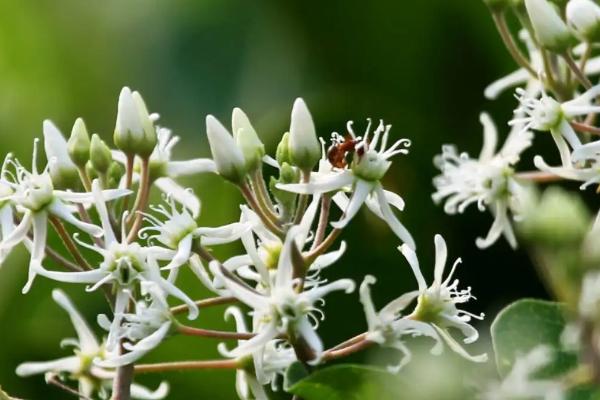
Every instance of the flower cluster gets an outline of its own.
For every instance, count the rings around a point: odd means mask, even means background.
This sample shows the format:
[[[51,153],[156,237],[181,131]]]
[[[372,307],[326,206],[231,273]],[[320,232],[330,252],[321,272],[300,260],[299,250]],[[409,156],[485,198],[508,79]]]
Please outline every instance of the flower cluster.
[[[470,288],[461,290],[453,276],[458,260],[446,278],[442,278],[448,253],[443,238],[435,236],[436,260],[433,284],[427,285],[417,261],[415,241],[396,213],[406,206],[401,196],[384,188],[382,181],[396,156],[408,154],[409,139],[390,140],[392,126],[368,120],[364,135],[355,134],[352,121],[346,124],[346,135],[332,134],[330,147],[317,136],[311,113],[302,99],[297,99],[292,108],[289,132],[283,135],[274,158],[267,155],[255,128],[241,109],[232,110],[232,133],[212,115],[206,117],[206,131],[212,157],[178,161],[171,160],[178,137],[157,124],[159,115],[150,113],[140,94],[125,87],[120,95],[112,148],[97,135],[89,136],[84,120],[78,118],[68,139],[49,121],[44,122],[44,147],[48,164],[42,171],[38,167],[38,144],[35,140],[31,171],[9,153],[0,171],[0,255],[3,260],[16,245],[24,244],[31,254],[24,293],[30,289],[37,275],[59,283],[80,285],[88,292],[102,292],[111,310],[95,317],[106,336],[100,342],[62,290],[53,291],[55,301],[68,312],[78,336],[74,355],[54,361],[21,364],[16,371],[21,376],[43,373],[64,380],[63,386],[84,398],[113,396],[147,399],[164,398],[168,388],[165,383],[153,392],[131,383],[132,374],[188,368],[236,368],[239,397],[265,399],[267,390],[278,389],[288,367],[297,362],[314,367],[376,345],[394,347],[404,354],[398,364],[389,369],[396,371],[410,359],[411,352],[404,338],[427,335],[435,343],[431,353],[439,354],[445,346],[474,362],[484,362],[486,355],[471,356],[454,336],[460,335],[466,345],[479,338],[470,320],[480,317],[458,308],[472,298]],[[325,297],[353,293],[356,284],[350,279],[328,280],[326,270],[342,260],[347,244],[337,240],[364,205],[387,224],[401,244],[400,250],[414,273],[419,289],[404,294],[377,313],[369,291],[376,278],[367,275],[359,290],[369,330],[327,350],[317,330],[325,314]],[[473,200],[488,206],[497,201],[502,227],[513,205],[507,192],[519,190],[509,171],[521,149],[529,145],[529,135],[519,134],[495,156],[491,143],[478,162],[490,170],[467,199],[444,191],[460,207]],[[246,202],[239,208],[239,218],[223,226],[200,225],[201,208],[198,196],[175,181],[182,175],[214,173],[238,187]],[[235,347],[224,342],[217,345],[223,359],[140,364],[140,359],[167,340],[178,335],[194,336],[209,343],[210,339],[237,340]],[[203,328],[201,308],[229,304],[224,317],[235,320],[234,332]],[[214,296],[195,300],[179,288],[177,280],[182,268],[188,268]],[[463,157],[450,150],[445,156],[449,186],[457,187],[460,177],[479,165],[463,165]],[[239,242],[244,252],[225,259],[216,258],[211,248]],[[62,251],[52,247],[46,237],[54,231],[66,246]],[[152,186],[162,192],[162,203],[151,204]],[[486,119],[486,140],[496,140],[490,122]],[[187,325],[177,318],[183,312],[195,323]],[[485,195],[489,179],[497,194]],[[339,207],[339,219],[331,210]],[[75,380],[78,387],[64,386]],[[414,301],[413,312],[405,312]]]

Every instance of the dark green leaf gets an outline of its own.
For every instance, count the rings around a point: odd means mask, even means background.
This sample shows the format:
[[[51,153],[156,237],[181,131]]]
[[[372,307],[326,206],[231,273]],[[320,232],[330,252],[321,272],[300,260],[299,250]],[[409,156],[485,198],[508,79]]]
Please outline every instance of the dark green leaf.
[[[402,381],[396,376],[378,368],[355,365],[339,365],[320,370],[293,385],[288,391],[306,400],[367,400],[371,399],[384,400],[395,400],[401,397],[401,391]]]
[[[553,363],[540,372],[540,376],[553,377],[564,373],[576,366],[577,358],[575,354],[564,351],[561,347],[560,338],[566,323],[564,316],[564,307],[557,303],[531,299],[524,299],[511,304],[499,313],[492,325],[491,330],[497,366],[501,375],[506,375],[511,369],[516,357],[527,353],[535,347],[542,344],[549,346],[557,352]]]

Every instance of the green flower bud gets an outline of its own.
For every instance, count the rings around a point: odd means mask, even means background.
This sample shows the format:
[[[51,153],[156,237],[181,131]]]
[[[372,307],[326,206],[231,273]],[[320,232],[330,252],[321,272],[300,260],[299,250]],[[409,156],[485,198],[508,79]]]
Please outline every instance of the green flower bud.
[[[246,164],[243,153],[237,146],[234,139],[224,126],[212,115],[206,116],[206,125],[207,135],[213,159],[216,165],[217,172],[226,179],[236,184],[242,183],[246,175]]]
[[[146,106],[140,94],[136,91],[132,92],[128,87],[124,87],[121,92],[119,97],[117,118],[114,135],[114,141],[116,146],[125,153],[129,155],[136,154],[143,158],[149,157],[156,145],[157,141],[157,137],[155,128]]]
[[[561,18],[556,8],[547,0],[525,0],[526,9],[537,39],[541,46],[551,51],[559,53],[565,51],[570,47],[575,44],[575,40],[571,32],[566,24]]]
[[[68,152],[71,159],[78,167],[84,167],[89,159],[90,149],[90,138],[85,124],[82,118],[78,118],[75,122],[72,129],[70,137],[67,144]]]
[[[113,161],[110,166],[107,172],[108,182],[110,188],[114,188],[118,187],[120,181],[125,172],[124,168],[119,162]]]
[[[85,170],[87,175],[91,181],[100,177],[98,172],[93,166],[91,160],[87,162],[85,166]]]
[[[573,29],[584,41],[591,42],[596,42],[600,41],[600,7],[593,0],[570,0],[566,8],[566,15],[568,23]]]
[[[262,160],[265,154],[265,150],[264,146],[250,122],[246,114],[239,108],[234,108],[232,115],[232,124],[233,136],[237,145],[241,150],[244,156],[246,163],[246,169],[249,171],[253,171],[259,168],[262,164]]]
[[[90,152],[90,159],[92,167],[101,174],[106,174],[112,162],[112,155],[110,149],[106,144],[97,134],[93,134],[91,141]]]
[[[533,195],[523,214],[523,221],[518,225],[521,233],[524,237],[535,244],[553,248],[577,245],[583,240],[590,227],[590,217],[588,209],[579,197],[558,187],[549,187],[539,199]]]
[[[79,182],[78,167],[74,164],[69,155],[66,139],[54,124],[48,120],[43,121],[44,146],[48,161],[50,174],[53,184],[57,187],[63,189],[75,188]]]
[[[317,136],[312,117],[304,101],[299,97],[294,103],[291,115],[289,142],[290,157],[293,164],[297,166],[304,171],[310,171],[319,161],[321,157],[321,145]]]
[[[280,166],[286,163],[291,164],[291,160],[289,144],[289,132],[285,132],[283,136],[277,147],[276,152],[276,159]]]
[[[269,188],[271,192],[275,197],[278,202],[286,211],[290,211],[294,209],[297,195],[291,192],[278,189],[276,186],[279,183],[283,184],[296,183],[300,181],[300,175],[298,169],[284,162],[280,167],[279,180],[272,176],[269,183]]]

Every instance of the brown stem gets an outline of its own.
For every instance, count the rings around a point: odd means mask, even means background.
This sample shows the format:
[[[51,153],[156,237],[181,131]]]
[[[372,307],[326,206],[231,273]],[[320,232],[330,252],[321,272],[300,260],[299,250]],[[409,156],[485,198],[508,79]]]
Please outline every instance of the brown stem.
[[[261,206],[258,202],[253,192],[247,183],[245,182],[239,185],[240,190],[244,197],[246,201],[254,211],[255,211],[267,228],[275,234],[281,237],[284,235],[283,231],[277,224],[269,215],[264,212]]]
[[[220,305],[233,303],[238,301],[237,298],[229,296],[229,297],[223,296],[225,297],[217,297],[209,298],[197,301],[195,303],[199,308],[203,308]],[[170,310],[172,315],[177,315],[187,311],[189,307],[184,304],[179,306],[173,307]]]
[[[525,57],[520,50],[514,40],[507,25],[504,13],[492,12],[492,16],[497,28],[500,35],[507,49],[517,64],[528,71],[533,77],[537,77],[537,72],[533,68]]]
[[[172,371],[190,370],[213,369],[235,369],[239,368],[238,362],[235,360],[207,360],[205,361],[188,361],[170,362],[150,364],[142,364],[134,366],[134,373],[137,374]]]
[[[299,197],[294,219],[293,223],[297,225],[301,221],[305,211],[308,204],[308,195],[302,193]],[[310,177],[311,171],[302,171],[302,183],[307,183],[310,181]]]
[[[81,181],[84,187],[87,192],[91,192],[92,188],[91,187],[91,182],[89,177],[84,167],[79,167],[78,170],[80,178]]]
[[[540,171],[529,171],[527,172],[520,172],[515,174],[515,177],[520,179],[527,180],[540,183],[544,183],[560,181],[565,179],[561,177],[552,173]]]
[[[45,254],[51,259],[58,264],[67,269],[74,272],[79,272],[83,271],[78,265],[68,260],[59,253],[53,249],[48,246],[46,246],[45,250]]]
[[[76,262],[80,265],[82,269],[87,270],[91,270],[92,268],[83,257],[73,240],[67,231],[62,223],[57,217],[50,215],[49,219],[55,230],[61,238],[65,246],[69,251],[73,257]]]
[[[84,395],[77,390],[65,384],[58,379],[57,378],[56,374],[52,374],[46,378],[46,382],[49,384],[61,389],[62,390],[68,393],[77,397],[81,400],[92,400],[92,399]]]
[[[582,71],[574,60],[569,52],[562,53],[562,55],[566,63],[573,72],[579,81],[586,89],[590,89],[593,85],[586,75]]]
[[[142,172],[138,194],[134,207],[133,213],[129,218],[135,218],[126,240],[130,243],[137,239],[137,234],[142,225],[143,219],[143,214],[142,214],[146,207],[149,199],[150,187],[150,177],[149,158],[144,158],[142,161]]]
[[[312,245],[311,250],[313,250],[324,241],[326,229],[329,221],[329,216],[331,205],[331,196],[328,194],[324,194],[321,200],[321,205],[320,214],[314,241]]]
[[[596,135],[600,135],[600,128],[584,123],[577,122],[575,121],[571,121],[570,123],[572,127],[576,130],[580,132],[589,133]]]
[[[243,333],[223,331],[203,329],[182,325],[181,324],[177,326],[177,331],[181,334],[189,336],[196,336],[209,338],[224,339],[248,340],[254,337],[256,335],[253,333]]]
[[[307,266],[308,266],[320,255],[324,253],[331,247],[343,230],[336,228],[331,230],[327,237],[323,240],[321,244],[314,249],[312,249],[306,254],[304,256],[305,261]]]
[[[363,333],[359,335],[358,335],[339,344],[330,349],[331,351],[338,350],[345,348],[351,345],[353,345],[364,340],[365,340],[366,334],[367,333]]]
[[[322,360],[331,360],[345,357],[355,353],[366,349],[372,346],[375,343],[368,340],[363,340],[348,346],[342,348],[337,350],[333,350],[326,351],[323,355]]]
[[[276,219],[279,217],[274,213],[275,208],[266,186],[265,183],[261,167],[255,171],[252,175],[252,186],[257,194],[258,200],[263,203],[264,208],[269,212],[271,216]]]
[[[89,214],[82,203],[77,203],[78,214],[79,214],[82,221],[88,223],[88,224],[92,224],[92,222]],[[102,239],[93,235],[89,235],[92,239],[96,245],[102,248],[104,247],[104,243]]]
[[[131,189],[132,185],[133,171],[134,167],[135,155],[127,155],[126,166],[126,177],[125,188],[127,189]],[[124,211],[128,210],[129,202],[129,196],[125,196],[123,200],[123,211]]]

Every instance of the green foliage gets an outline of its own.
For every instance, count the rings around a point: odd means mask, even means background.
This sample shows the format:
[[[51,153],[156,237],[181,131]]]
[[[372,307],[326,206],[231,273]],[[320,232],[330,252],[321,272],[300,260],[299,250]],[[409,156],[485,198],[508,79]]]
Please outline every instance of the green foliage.
[[[492,324],[491,331],[497,366],[501,375],[506,375],[511,369],[516,358],[528,352],[538,345],[546,345],[557,351],[554,362],[542,371],[543,376],[555,376],[565,373],[577,365],[577,356],[561,349],[560,338],[566,323],[564,316],[564,307],[557,303],[532,299],[523,299],[513,303],[500,312]]]
[[[291,386],[289,391],[305,400],[367,400],[371,399],[384,400],[393,400],[401,398],[402,380],[382,369],[357,365],[337,365],[316,372],[304,379]]]

